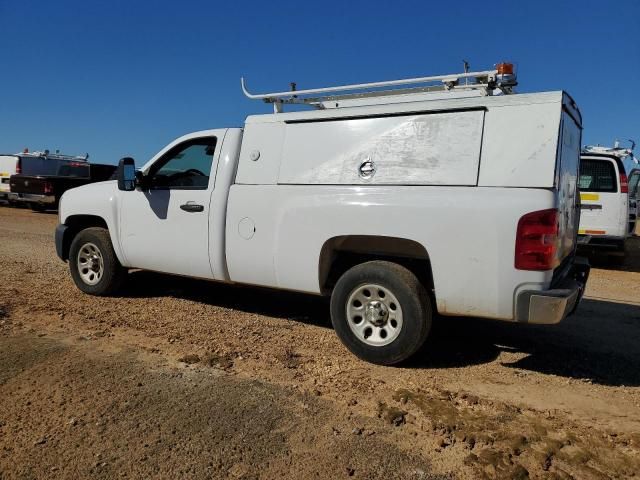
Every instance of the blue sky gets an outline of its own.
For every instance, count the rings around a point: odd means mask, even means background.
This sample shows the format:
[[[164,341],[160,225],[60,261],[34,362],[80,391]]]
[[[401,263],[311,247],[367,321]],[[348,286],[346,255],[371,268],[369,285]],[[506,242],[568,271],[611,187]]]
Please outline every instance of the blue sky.
[[[518,63],[519,91],[567,90],[576,100],[584,117],[584,143],[611,144],[615,138],[640,140],[640,0],[612,1],[434,1],[336,1],[308,2],[199,1],[69,0],[52,1],[0,0],[2,36],[0,43],[0,152],[59,148],[66,153],[79,154],[89,152],[93,160],[114,163],[122,156],[133,155],[140,165],[172,139],[193,130],[241,125],[248,114],[270,111],[267,105],[242,97],[238,79],[244,74],[252,91],[284,90],[292,80],[301,88],[401,78],[461,71],[462,58],[470,60],[472,69],[486,69],[504,58]]]

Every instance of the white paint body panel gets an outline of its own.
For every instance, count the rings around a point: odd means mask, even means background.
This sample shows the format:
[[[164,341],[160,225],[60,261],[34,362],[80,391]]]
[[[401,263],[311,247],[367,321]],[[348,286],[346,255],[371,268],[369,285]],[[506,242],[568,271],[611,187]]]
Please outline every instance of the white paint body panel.
[[[513,295],[518,286],[527,284],[529,289],[542,289],[551,280],[551,272],[528,272],[515,270],[513,266],[516,227],[519,217],[530,211],[552,207],[555,200],[552,192],[537,189],[525,190],[457,187],[329,186],[255,186],[235,185],[231,189],[227,222],[227,256],[231,278],[237,282],[319,293],[318,261],[322,247],[327,240],[340,235],[376,235],[398,237],[416,241],[425,247],[430,256],[439,311],[444,314],[471,315],[508,319],[513,318]],[[247,216],[255,220],[256,230],[252,240],[244,240],[238,233],[238,223]],[[492,212],[492,215],[479,215],[471,212]]]
[[[61,197],[58,208],[59,216],[59,223],[66,224],[71,216],[80,215],[94,216],[103,219],[107,225],[116,256],[123,265],[128,265],[120,243],[119,205],[122,193],[118,189],[116,181],[105,181],[86,185],[67,190]]]
[[[558,104],[531,104],[508,106],[501,106],[489,109],[486,118],[479,182],[479,186],[552,187],[554,183],[556,152],[561,114]]]
[[[245,184],[273,184],[277,182],[285,133],[284,125],[280,123],[268,124],[262,124],[246,125],[243,137],[236,183]],[[251,153],[259,153],[257,161],[251,159]]]
[[[578,150],[580,143],[580,127],[575,123],[566,147],[559,148],[563,109],[579,114],[569,97],[559,92],[492,97],[444,98],[400,103],[248,117],[244,129],[198,132],[175,140],[142,168],[144,172],[173,145],[208,132],[219,137],[209,190],[196,192],[171,193],[165,218],[160,218],[149,205],[148,192],[119,192],[114,181],[86,186],[66,192],[59,212],[62,224],[70,215],[85,214],[101,216],[108,224],[118,257],[124,265],[212,279],[315,293],[320,293],[319,266],[322,245],[336,236],[365,235],[394,237],[417,242],[427,250],[433,271],[438,312],[450,315],[467,315],[514,320],[514,299],[519,291],[549,289],[553,271],[523,271],[514,269],[515,234],[519,218],[526,213],[555,207],[567,212],[569,203],[575,200],[575,158],[560,162],[558,152]],[[206,214],[183,218],[174,208],[187,199],[206,203]],[[371,181],[365,181],[356,174],[360,162],[370,156],[378,169]],[[562,237],[567,251],[571,248],[575,230]]]
[[[458,185],[476,185],[482,138],[484,110],[457,112],[340,120],[319,122],[285,124],[286,139],[281,162],[279,178],[279,184],[333,184]],[[359,166],[366,161],[373,161],[377,170],[369,180],[359,177]]]

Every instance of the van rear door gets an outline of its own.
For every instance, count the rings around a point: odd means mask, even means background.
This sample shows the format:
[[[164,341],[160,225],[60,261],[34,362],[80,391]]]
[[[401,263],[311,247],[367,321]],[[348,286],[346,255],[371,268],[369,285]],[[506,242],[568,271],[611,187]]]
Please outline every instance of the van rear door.
[[[628,225],[628,200],[627,195],[620,192],[620,172],[618,163],[614,157],[587,155],[582,156],[581,160],[579,185],[581,202],[581,217],[579,234],[593,236],[622,237],[626,236]]]

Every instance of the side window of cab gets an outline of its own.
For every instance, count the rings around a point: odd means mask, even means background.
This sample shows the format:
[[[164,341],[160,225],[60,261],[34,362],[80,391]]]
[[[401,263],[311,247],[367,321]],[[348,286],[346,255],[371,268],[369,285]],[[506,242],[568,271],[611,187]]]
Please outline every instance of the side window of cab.
[[[154,189],[206,190],[208,188],[213,165],[216,142],[216,137],[205,137],[188,140],[173,147],[151,166],[148,175],[149,188]]]

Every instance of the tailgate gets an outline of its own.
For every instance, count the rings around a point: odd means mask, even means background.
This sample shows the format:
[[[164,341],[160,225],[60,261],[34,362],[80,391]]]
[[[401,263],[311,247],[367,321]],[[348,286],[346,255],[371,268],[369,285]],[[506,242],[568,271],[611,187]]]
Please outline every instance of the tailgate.
[[[20,175],[19,174],[10,176],[10,191],[13,193],[45,195],[45,185],[47,180],[39,177]]]

